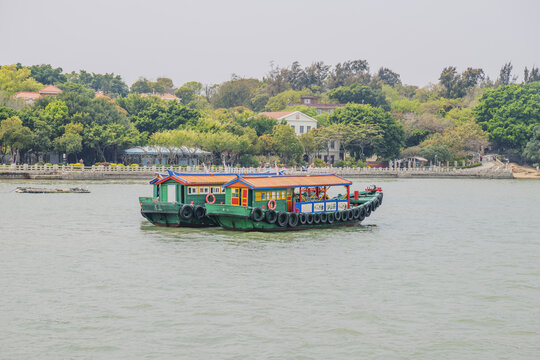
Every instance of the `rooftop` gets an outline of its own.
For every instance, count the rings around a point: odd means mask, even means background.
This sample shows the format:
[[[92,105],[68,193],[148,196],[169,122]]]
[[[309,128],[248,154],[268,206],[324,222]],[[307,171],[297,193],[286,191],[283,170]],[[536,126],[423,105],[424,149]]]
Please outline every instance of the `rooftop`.
[[[353,183],[334,174],[328,174],[326,175],[292,175],[251,177],[246,177],[240,176],[232,181],[222,186],[227,187],[231,187],[235,184],[241,183],[245,187],[253,189],[284,188],[296,188],[301,187],[351,185]]]
[[[62,90],[57,87],[53,85],[48,85],[38,91],[41,94],[58,94],[62,92]]]

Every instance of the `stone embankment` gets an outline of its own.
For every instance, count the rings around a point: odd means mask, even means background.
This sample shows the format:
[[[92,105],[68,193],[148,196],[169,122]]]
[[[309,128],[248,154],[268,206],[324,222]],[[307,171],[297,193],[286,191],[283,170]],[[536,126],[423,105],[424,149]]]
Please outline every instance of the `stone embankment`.
[[[215,173],[252,173],[270,171],[275,169],[245,168],[236,168],[210,167],[206,170],[202,167],[185,167],[153,166],[144,167],[120,166],[93,166],[89,167],[30,165],[0,165],[0,179],[66,180],[115,180],[142,179],[147,180],[153,177],[156,172],[165,173],[169,170],[186,173],[204,173],[208,171]],[[451,167],[432,167],[392,169],[392,168],[310,168],[305,172],[298,169],[286,169],[287,174],[318,174],[333,173],[350,179],[361,178],[470,178],[507,179],[514,178],[511,168],[501,163],[493,162],[488,162],[478,167],[466,169],[459,169]]]

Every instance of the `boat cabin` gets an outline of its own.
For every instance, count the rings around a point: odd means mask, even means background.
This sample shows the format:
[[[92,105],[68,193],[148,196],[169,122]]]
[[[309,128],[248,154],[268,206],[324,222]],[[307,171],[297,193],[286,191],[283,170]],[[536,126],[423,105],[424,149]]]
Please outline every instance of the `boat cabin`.
[[[169,171],[168,175],[156,174],[156,177],[150,183],[154,185],[153,192],[153,200],[161,202],[172,202],[199,205],[204,205],[207,201],[208,196],[211,202],[220,203],[225,202],[225,190],[222,185],[236,178],[238,175],[225,174],[227,175],[201,174],[182,174]],[[214,199],[213,199],[207,195],[212,194]]]
[[[239,176],[223,185],[225,192],[225,204],[248,207],[259,207],[263,209],[275,207],[274,211],[301,212],[332,212],[350,208],[350,186],[352,182],[335,175],[307,175],[255,176],[247,177]],[[338,186],[344,186],[343,194],[331,196],[328,190]]]

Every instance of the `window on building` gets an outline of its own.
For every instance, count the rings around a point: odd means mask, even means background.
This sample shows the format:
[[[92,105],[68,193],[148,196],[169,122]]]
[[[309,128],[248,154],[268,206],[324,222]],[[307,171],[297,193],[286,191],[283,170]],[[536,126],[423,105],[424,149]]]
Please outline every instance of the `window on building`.
[[[294,131],[295,130],[295,126],[293,125],[291,125],[291,127]]]
[[[304,132],[304,127],[302,124],[300,127],[300,133],[303,134]]]
[[[309,131],[311,128],[311,126],[307,126],[307,128],[306,132],[310,132]]]
[[[199,187],[199,194],[208,194],[209,192],[209,187]]]
[[[188,194],[197,194],[198,192],[197,190],[199,189],[196,187],[188,187]]]
[[[330,149],[334,149],[335,147],[335,142],[334,141],[330,141]]]
[[[317,113],[318,115],[322,114],[323,111],[321,109],[317,109]]]
[[[311,103],[311,99],[307,98],[305,98],[304,101],[305,104],[310,104]]]
[[[212,187],[211,190],[212,194],[220,194],[221,192],[221,188],[219,187]]]

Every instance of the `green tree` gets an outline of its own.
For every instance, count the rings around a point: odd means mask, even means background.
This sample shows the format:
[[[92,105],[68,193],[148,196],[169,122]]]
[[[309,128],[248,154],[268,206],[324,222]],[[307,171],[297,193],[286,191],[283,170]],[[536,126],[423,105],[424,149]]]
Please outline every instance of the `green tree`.
[[[258,87],[260,85],[258,79],[243,79],[233,78],[233,80],[221,84],[214,95],[211,100],[213,104],[216,108],[228,108],[242,106],[249,108],[252,108],[251,98]]]
[[[380,89],[374,89],[368,86],[357,84],[353,84],[355,85],[340,87],[329,92],[329,97],[343,103],[368,104],[376,107],[380,106],[386,110],[390,110],[390,107],[386,100],[385,96]]]
[[[0,121],[0,142],[11,149],[11,155],[12,161],[18,162],[20,157],[19,151],[26,149],[31,146],[32,140],[32,131],[27,127],[23,126],[22,121],[17,115]]]
[[[266,111],[280,111],[287,108],[288,104],[293,103],[299,103],[301,95],[312,95],[312,91],[305,89],[300,91],[292,90],[287,90],[280,93],[270,98],[267,103],[265,107]]]
[[[525,147],[523,153],[523,157],[530,162],[538,164],[540,163],[540,125],[536,125],[533,130],[533,135]]]
[[[131,93],[152,93],[153,88],[152,87],[151,82],[149,81],[145,78],[141,78],[134,83],[133,83],[130,89]]]
[[[273,130],[273,134],[272,135],[274,143],[274,149],[276,153],[280,156],[285,163],[290,164],[298,163],[304,151],[303,147],[301,143],[295,134],[294,130],[290,126],[286,125],[276,125]]]
[[[344,107],[336,109],[329,117],[330,124],[353,124],[357,125],[364,124],[369,124],[377,126],[382,131],[382,140],[374,146],[366,146],[364,150],[364,155],[369,156],[374,153],[383,158],[396,158],[399,154],[404,142],[404,132],[401,124],[387,112],[379,107],[374,107],[370,105],[349,104]]]
[[[41,113],[41,118],[49,125],[52,130],[54,136],[60,136],[60,134],[64,132],[64,125],[68,122],[69,114],[69,110],[65,102],[61,100],[54,100],[47,105],[45,109]]]
[[[401,84],[400,75],[387,68],[383,67],[381,67],[378,71],[377,75],[377,79],[381,81],[382,83],[393,87],[399,84]]]
[[[515,82],[516,78],[512,75],[513,65],[509,62],[504,64],[500,71],[500,73],[496,83],[501,86],[509,85]]]
[[[62,72],[62,68],[54,68],[49,64],[43,64],[41,65],[35,65],[28,67],[31,71],[31,77],[40,83],[45,84],[51,85],[63,83],[67,81],[66,76]]]
[[[482,95],[477,106],[473,110],[476,120],[489,135],[489,140],[499,149],[515,149],[521,152],[531,137],[532,137],[533,127],[540,123],[540,82],[519,85],[515,84],[500,87],[496,89],[486,89]]]
[[[25,67],[17,68],[17,65],[6,65],[0,67],[0,92],[5,92],[9,96],[21,91],[37,91],[44,86],[31,77],[31,70]]]
[[[57,151],[64,152],[69,155],[71,154],[75,155],[81,152],[82,148],[82,137],[80,134],[83,129],[83,125],[79,123],[70,123],[65,126],[65,133],[61,136],[54,140],[54,147]]]

